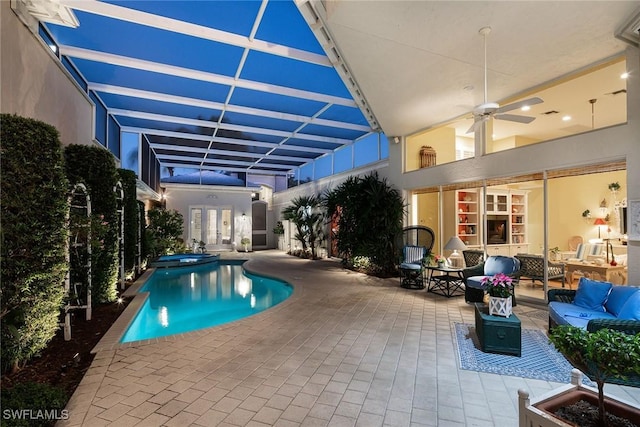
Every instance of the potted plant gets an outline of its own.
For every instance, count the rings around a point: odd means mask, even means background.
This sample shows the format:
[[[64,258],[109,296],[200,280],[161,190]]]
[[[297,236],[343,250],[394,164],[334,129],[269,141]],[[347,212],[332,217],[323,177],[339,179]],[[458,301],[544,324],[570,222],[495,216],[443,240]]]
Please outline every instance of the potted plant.
[[[442,255],[438,254],[434,256],[433,259],[436,263],[436,265],[440,268],[444,267],[445,263],[445,259]]]
[[[571,325],[563,325],[555,328],[551,331],[549,338],[554,345],[570,362],[573,366],[585,373],[596,382],[598,389],[598,417],[600,425],[605,425],[605,412],[604,383],[611,378],[624,378],[632,373],[640,374],[640,335],[633,335],[605,328],[592,332]]]
[[[240,243],[243,245],[245,253],[246,252],[248,252],[248,246],[250,243],[250,239],[246,237],[242,237]]]
[[[549,251],[551,255],[552,260],[558,260],[558,257],[560,250],[558,246],[555,247],[551,248],[550,247]]]
[[[587,408],[591,405],[597,406],[597,420],[590,425],[607,426],[611,417],[615,416],[637,422],[640,417],[640,408],[630,403],[604,395],[604,384],[614,378],[624,379],[631,374],[640,374],[640,366],[637,362],[640,358],[640,335],[627,334],[623,332],[605,328],[592,332],[570,325],[563,325],[553,328],[550,332],[549,339],[574,367],[585,373],[597,383],[597,390],[583,385],[579,379],[572,379],[573,386],[564,386],[533,403],[535,409],[528,411],[521,404],[521,422],[526,416],[529,421],[537,422],[537,414],[541,411],[561,417],[570,422],[576,422],[580,425],[585,425],[588,419],[577,420],[573,417],[584,417]],[[559,422],[553,422],[554,417],[542,417],[548,421],[540,425],[568,425],[556,417]]]
[[[591,218],[591,214],[589,209],[587,209],[582,212],[582,217],[587,219],[590,218]]]
[[[615,192],[619,191],[621,187],[619,183],[620,182],[613,182],[608,185],[608,189],[613,192]]]
[[[277,221],[276,225],[273,229],[273,233],[277,235],[283,235],[284,233],[284,227],[282,221]]]
[[[487,276],[482,279],[481,284],[486,292],[489,296],[489,314],[508,317],[512,314],[512,302],[513,288],[514,286],[512,278],[502,273],[491,276]]]

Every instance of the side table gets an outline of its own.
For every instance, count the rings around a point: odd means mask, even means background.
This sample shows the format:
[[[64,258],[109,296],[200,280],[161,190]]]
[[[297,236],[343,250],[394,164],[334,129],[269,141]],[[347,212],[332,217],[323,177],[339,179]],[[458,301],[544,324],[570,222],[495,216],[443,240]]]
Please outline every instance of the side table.
[[[521,321],[514,313],[509,317],[493,316],[488,314],[488,306],[482,303],[475,303],[475,326],[480,345],[480,349],[484,352],[510,354],[521,357]]]
[[[427,266],[427,285],[428,283],[427,291],[448,297],[464,295],[464,278],[462,273],[463,269],[458,268],[431,266]],[[441,273],[436,276],[435,272]]]

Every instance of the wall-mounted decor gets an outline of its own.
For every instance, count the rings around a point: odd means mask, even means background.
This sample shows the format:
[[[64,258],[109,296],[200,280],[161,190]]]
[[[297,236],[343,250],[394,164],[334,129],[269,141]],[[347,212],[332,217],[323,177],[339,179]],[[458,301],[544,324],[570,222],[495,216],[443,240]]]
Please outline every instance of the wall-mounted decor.
[[[420,156],[420,168],[430,167],[436,165],[436,151],[430,146],[422,146],[419,154]]]
[[[629,215],[628,236],[628,240],[635,241],[640,241],[640,200],[632,200],[628,202],[629,208]]]

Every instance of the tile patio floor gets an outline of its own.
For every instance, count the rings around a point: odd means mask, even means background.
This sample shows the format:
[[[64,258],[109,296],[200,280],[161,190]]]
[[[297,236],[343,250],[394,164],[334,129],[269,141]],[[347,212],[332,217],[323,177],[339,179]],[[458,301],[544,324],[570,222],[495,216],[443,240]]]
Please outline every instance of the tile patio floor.
[[[125,328],[126,320],[114,326],[97,347],[98,351],[92,365],[67,406],[71,418],[58,425],[113,426],[367,426],[517,426],[517,390],[522,387],[535,396],[557,387],[558,383],[467,371],[458,368],[453,332],[454,322],[474,323],[474,309],[460,297],[450,299],[422,291],[400,289],[398,279],[379,279],[343,270],[338,262],[330,260],[316,261],[300,260],[275,250],[249,254],[226,254],[222,256],[250,258],[245,266],[249,270],[281,278],[294,285],[294,295],[280,305],[252,317],[234,323],[142,344],[112,345],[115,328]],[[547,322],[544,311],[520,304],[514,310],[521,320],[523,328],[546,328]],[[627,400],[640,403],[640,389],[607,385],[605,391]]]

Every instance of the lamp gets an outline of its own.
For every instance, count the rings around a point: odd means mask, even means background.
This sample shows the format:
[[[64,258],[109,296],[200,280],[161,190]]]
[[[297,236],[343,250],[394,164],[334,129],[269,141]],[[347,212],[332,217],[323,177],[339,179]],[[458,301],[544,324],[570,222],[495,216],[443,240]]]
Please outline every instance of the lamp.
[[[594,223],[598,228],[598,239],[601,239],[601,231],[600,226],[605,225],[606,225],[606,222],[601,218],[597,218]]]
[[[444,247],[445,250],[452,250],[453,252],[449,258],[449,264],[453,267],[462,267],[462,258],[458,251],[459,250],[463,250],[467,249],[466,245],[463,242],[458,236],[452,236]]]

